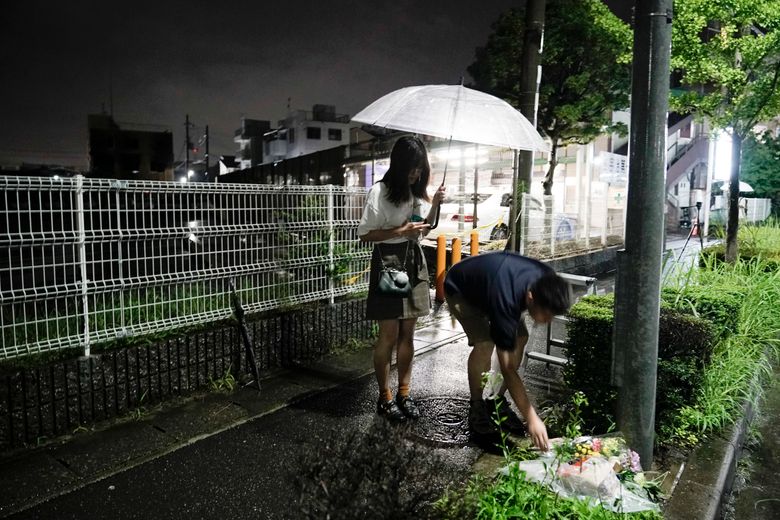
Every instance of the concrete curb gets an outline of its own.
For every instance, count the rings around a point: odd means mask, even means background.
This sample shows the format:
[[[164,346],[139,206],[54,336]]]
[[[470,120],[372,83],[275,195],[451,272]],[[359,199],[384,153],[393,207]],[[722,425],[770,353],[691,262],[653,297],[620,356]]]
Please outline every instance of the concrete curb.
[[[688,460],[670,499],[664,508],[664,518],[668,520],[689,520],[693,518],[701,520],[715,520],[721,518],[721,511],[724,499],[731,491],[734,482],[737,462],[741,454],[746,434],[755,416],[755,402],[760,394],[759,375],[753,379],[753,391],[750,398],[743,403],[741,418],[723,437],[716,437],[695,450]]]

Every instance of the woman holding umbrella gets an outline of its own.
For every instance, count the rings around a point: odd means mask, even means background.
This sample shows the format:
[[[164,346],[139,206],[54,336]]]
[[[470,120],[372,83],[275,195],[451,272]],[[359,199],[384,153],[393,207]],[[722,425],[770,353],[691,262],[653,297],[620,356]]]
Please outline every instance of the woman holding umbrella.
[[[430,307],[427,265],[419,243],[420,238],[430,229],[430,223],[444,195],[444,188],[440,187],[431,201],[427,191],[430,175],[430,167],[425,146],[418,137],[404,136],[397,140],[391,152],[389,168],[382,180],[376,183],[369,192],[357,233],[361,240],[374,243],[371,265],[366,318],[379,321],[379,334],[374,351],[374,366],[379,389],[377,413],[395,421],[419,418],[419,409],[409,393],[414,352],[413,339],[417,319],[428,314]],[[398,391],[394,398],[388,381],[393,348],[397,349]],[[395,280],[395,285],[388,290],[387,280]],[[423,217],[424,208],[428,210]]]

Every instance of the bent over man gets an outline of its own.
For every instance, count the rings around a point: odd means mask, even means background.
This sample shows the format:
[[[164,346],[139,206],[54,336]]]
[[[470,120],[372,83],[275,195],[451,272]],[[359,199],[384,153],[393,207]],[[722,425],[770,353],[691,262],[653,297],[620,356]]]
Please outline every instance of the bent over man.
[[[527,431],[536,447],[545,450],[549,449],[546,428],[530,401],[518,372],[528,337],[522,314],[525,310],[536,323],[548,323],[557,315],[566,313],[570,307],[569,285],[549,267],[539,261],[511,252],[497,252],[471,257],[453,266],[445,279],[445,294],[451,313],[461,324],[473,348],[468,360],[468,379],[471,397],[469,419],[470,430],[479,435],[489,435],[498,432],[494,411],[504,417],[507,429],[515,433],[524,433],[523,424],[511,410],[503,395],[507,390],[527,423]],[[489,370],[494,347],[496,351],[504,382],[495,401],[482,399],[482,374]]]

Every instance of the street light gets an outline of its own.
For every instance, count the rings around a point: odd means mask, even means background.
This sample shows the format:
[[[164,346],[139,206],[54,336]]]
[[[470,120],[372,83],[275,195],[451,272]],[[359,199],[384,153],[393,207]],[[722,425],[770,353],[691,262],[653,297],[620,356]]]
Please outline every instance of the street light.
[[[187,173],[187,178],[190,178],[194,176],[195,174],[194,170],[190,169]]]

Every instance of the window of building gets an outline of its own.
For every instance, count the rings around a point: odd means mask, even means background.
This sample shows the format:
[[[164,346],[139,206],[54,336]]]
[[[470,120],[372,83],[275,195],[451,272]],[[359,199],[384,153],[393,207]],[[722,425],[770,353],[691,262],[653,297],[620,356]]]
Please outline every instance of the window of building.
[[[321,128],[317,127],[307,127],[307,139],[316,140],[320,140],[321,138]]]
[[[342,131],[341,129],[329,128],[328,131],[328,139],[332,141],[341,141],[342,139]]]
[[[288,138],[290,144],[294,143],[295,137],[295,129],[292,128],[288,130]]]

